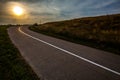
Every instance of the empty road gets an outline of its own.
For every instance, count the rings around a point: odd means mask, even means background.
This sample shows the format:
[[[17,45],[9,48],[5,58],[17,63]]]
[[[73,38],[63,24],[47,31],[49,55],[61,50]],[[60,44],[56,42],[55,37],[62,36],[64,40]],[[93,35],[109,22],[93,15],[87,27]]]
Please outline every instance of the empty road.
[[[19,50],[21,53],[21,54],[33,69],[39,77],[45,80],[120,80],[120,56],[107,52],[99,50],[85,46],[77,44],[62,40],[51,37],[41,34],[34,32],[29,30],[28,27],[22,26],[24,27],[11,27],[8,29],[8,33],[12,41]]]

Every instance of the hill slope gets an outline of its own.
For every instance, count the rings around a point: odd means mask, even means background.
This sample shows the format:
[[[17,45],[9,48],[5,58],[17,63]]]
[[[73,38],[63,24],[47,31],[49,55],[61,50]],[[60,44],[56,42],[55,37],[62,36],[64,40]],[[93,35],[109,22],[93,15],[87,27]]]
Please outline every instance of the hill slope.
[[[86,46],[91,46],[97,48],[102,49],[113,52],[114,53],[120,53],[120,48],[119,50],[120,42],[120,14],[116,14],[112,15],[108,15],[95,17],[89,17],[76,19],[63,21],[57,22],[53,22],[47,23],[37,26],[33,25],[35,26],[30,27],[30,29],[38,32],[50,35],[67,40],[78,43],[88,45]]]

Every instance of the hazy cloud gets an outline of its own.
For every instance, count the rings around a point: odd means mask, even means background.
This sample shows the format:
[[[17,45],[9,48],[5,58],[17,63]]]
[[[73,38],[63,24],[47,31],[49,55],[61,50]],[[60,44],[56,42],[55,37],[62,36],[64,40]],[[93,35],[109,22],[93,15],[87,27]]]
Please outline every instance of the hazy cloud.
[[[22,6],[25,10],[25,13],[22,20],[22,18],[19,19],[21,23],[31,23],[43,21],[42,22],[52,21],[68,19],[76,18],[80,17],[89,16],[103,15],[107,14],[120,13],[120,0],[11,0],[0,0],[0,23],[13,23],[13,21],[17,23],[17,19],[10,13],[9,8],[10,10],[10,5],[18,4]]]

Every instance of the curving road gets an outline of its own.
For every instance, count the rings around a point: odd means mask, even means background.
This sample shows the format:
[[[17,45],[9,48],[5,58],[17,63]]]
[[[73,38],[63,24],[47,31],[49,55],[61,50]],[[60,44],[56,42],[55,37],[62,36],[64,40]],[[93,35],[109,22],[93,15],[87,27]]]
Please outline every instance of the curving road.
[[[92,48],[85,46],[77,44],[58,39],[37,33],[29,30],[28,27],[22,26],[24,27],[11,27],[8,29],[8,33],[12,41],[20,51],[22,56],[23,56],[33,69],[39,77],[43,78],[45,80],[120,80],[120,56],[110,53]]]

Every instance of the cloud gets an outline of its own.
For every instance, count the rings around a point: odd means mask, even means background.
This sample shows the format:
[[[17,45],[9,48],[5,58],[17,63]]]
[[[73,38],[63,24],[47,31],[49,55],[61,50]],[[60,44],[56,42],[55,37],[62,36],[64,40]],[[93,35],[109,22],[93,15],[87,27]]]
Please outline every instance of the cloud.
[[[94,0],[92,3],[88,4],[89,8],[96,8],[94,9],[98,8],[96,9],[104,7],[113,3],[117,1],[113,0],[99,0],[101,1]]]
[[[1,17],[0,23],[4,23],[3,22],[7,23],[11,22],[11,23],[15,20],[16,20],[14,16],[13,15],[9,13],[10,5],[14,5],[16,4],[21,6],[25,9],[25,13],[23,17],[25,19],[20,19],[21,21],[21,23],[29,23],[40,22],[41,19],[43,22],[54,21],[68,19],[77,18],[86,16],[90,16],[103,15],[107,13],[111,14],[116,13],[120,13],[120,0],[11,0],[13,1],[7,0],[0,0],[0,19]]]

